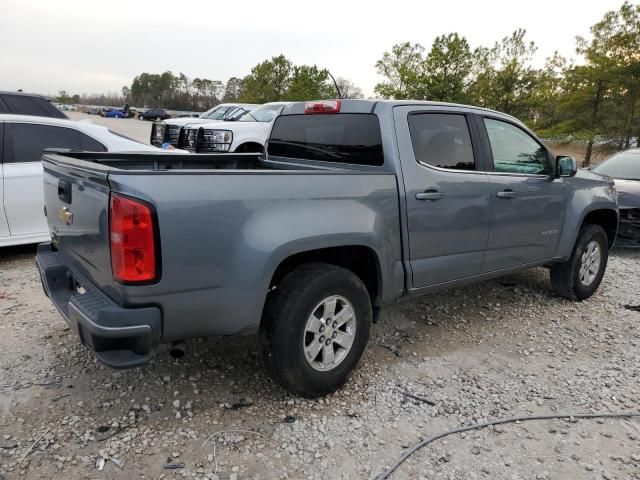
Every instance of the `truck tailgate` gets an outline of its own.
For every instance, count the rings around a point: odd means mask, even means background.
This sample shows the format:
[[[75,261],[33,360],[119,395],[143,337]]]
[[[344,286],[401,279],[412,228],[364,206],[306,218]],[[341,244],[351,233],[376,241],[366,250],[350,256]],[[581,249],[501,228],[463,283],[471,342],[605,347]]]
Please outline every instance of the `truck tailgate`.
[[[98,165],[95,169],[79,168],[70,163],[56,162],[45,157],[43,161],[44,171],[44,195],[47,220],[52,237],[52,243],[69,266],[107,293],[114,294],[113,289],[108,288],[114,284],[111,272],[111,265],[109,245],[109,224],[108,214],[110,189],[108,183],[108,171]]]

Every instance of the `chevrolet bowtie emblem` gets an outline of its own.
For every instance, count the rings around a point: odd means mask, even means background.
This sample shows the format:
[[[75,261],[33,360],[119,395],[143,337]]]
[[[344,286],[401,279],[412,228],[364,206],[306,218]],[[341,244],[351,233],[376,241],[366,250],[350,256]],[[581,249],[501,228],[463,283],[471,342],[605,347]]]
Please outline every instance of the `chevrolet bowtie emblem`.
[[[71,225],[73,221],[73,213],[69,211],[68,207],[65,206],[60,209],[59,216],[60,220],[66,225]]]

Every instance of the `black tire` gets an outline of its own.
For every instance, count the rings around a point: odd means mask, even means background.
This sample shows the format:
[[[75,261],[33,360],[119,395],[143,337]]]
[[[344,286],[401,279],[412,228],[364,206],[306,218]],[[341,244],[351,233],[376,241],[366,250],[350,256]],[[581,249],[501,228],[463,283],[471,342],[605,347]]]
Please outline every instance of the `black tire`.
[[[304,265],[286,275],[268,299],[260,330],[261,347],[263,360],[266,370],[274,380],[291,393],[309,398],[324,395],[336,390],[347,381],[362,357],[369,338],[372,316],[371,298],[361,279],[349,270],[333,265],[316,263]],[[317,305],[334,294],[349,301],[354,311],[355,332],[353,342],[341,361],[334,367],[325,371],[315,370],[305,357],[304,346],[307,322]]]
[[[588,298],[594,294],[601,282],[606,269],[608,258],[608,241],[607,236],[603,228],[599,225],[587,224],[582,226],[573,249],[571,256],[568,261],[561,263],[554,264],[550,270],[550,276],[552,285],[556,293],[560,296],[573,300],[583,300]],[[580,271],[582,264],[582,258],[588,246],[591,242],[596,242],[600,250],[600,264],[595,277],[592,282],[587,285],[580,280]]]

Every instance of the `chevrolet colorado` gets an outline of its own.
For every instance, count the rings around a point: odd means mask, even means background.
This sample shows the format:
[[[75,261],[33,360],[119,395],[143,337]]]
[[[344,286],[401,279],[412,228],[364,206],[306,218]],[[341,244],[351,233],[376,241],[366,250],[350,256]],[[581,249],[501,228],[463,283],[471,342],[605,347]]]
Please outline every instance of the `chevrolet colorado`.
[[[322,395],[342,385],[359,362],[367,344],[371,323],[384,303],[396,298],[468,284],[532,267],[549,266],[552,285],[560,296],[583,301],[596,291],[605,272],[609,250],[616,236],[619,215],[613,180],[587,171],[578,171],[573,158],[553,155],[519,120],[497,112],[459,105],[410,101],[341,100],[290,104],[274,121],[264,154],[178,155],[44,152],[44,189],[52,242],[39,246],[37,261],[45,291],[80,339],[106,365],[123,368],[145,364],[160,344],[200,336],[258,332],[267,371],[289,391],[306,396]]]

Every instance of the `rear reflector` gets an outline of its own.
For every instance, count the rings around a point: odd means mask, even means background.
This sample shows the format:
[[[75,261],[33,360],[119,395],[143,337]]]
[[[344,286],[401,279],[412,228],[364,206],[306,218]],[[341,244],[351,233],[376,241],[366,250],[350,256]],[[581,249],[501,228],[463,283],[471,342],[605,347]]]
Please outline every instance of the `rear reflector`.
[[[157,273],[155,239],[152,209],[144,202],[116,194],[112,194],[110,200],[110,242],[112,271],[114,280],[125,283],[143,283],[155,280]]]
[[[340,110],[341,102],[338,100],[322,100],[320,101],[315,101],[305,102],[304,114],[317,114],[338,113]]]

